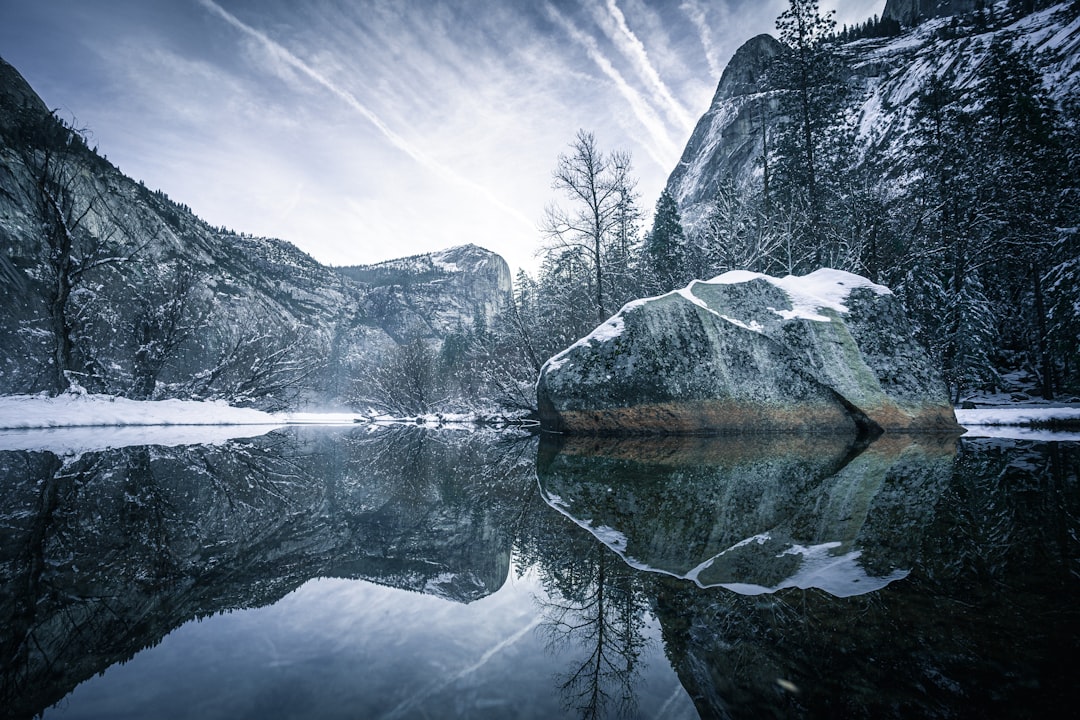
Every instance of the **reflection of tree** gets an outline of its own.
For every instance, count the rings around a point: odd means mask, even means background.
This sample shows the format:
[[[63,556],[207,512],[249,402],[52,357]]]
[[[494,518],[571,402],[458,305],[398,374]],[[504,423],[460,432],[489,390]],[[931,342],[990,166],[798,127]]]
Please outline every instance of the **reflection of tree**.
[[[536,599],[545,618],[541,629],[550,651],[557,655],[571,655],[567,671],[557,677],[566,708],[585,718],[634,715],[636,710],[635,683],[641,673],[640,659],[648,641],[644,632],[649,604],[645,584],[649,580],[630,567],[587,532],[570,524],[547,508],[535,508],[529,516],[533,522],[520,534],[517,549],[522,568],[534,565],[538,568],[546,599]]]

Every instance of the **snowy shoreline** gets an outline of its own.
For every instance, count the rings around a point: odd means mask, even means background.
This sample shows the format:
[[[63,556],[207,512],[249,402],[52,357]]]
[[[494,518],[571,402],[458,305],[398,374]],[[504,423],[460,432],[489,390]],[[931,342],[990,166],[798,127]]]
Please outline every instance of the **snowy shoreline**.
[[[240,426],[261,427],[265,433],[274,428],[291,425],[329,425],[378,424],[408,422],[431,426],[474,424],[479,418],[467,416],[437,416],[405,419],[356,413],[268,412],[231,406],[223,401],[190,401],[180,400],[138,401],[113,396],[71,393],[55,397],[43,395],[22,395],[0,396],[0,432],[13,441],[16,434],[25,440],[30,434],[80,429],[84,433],[107,428],[114,434],[120,430],[142,428],[156,436],[175,435],[177,440],[193,435],[192,431],[181,431],[181,428],[204,427],[195,437],[237,436]],[[974,409],[956,409],[957,421],[967,430],[966,437],[984,437],[1080,441],[1080,432],[1063,432],[1045,428],[1054,424],[1080,424],[1080,407],[1017,405],[1001,405]]]
[[[1004,405],[1000,406],[971,409],[954,409],[958,423],[965,427],[1009,426],[1018,427],[1028,427],[1057,422],[1071,422],[1080,423],[1080,407],[1016,405],[1015,406]]]
[[[441,414],[411,418],[398,418],[387,415],[338,412],[291,412],[273,413],[231,406],[223,401],[191,401],[181,400],[139,401],[105,395],[68,393],[54,398],[44,394],[0,396],[0,450],[45,450],[64,455],[76,455],[87,451],[138,445],[175,446],[197,444],[220,444],[231,440],[261,435],[286,426],[366,426],[370,428],[403,424],[446,429],[474,429],[478,426],[528,426],[511,418],[474,414]]]
[[[284,421],[283,417],[257,410],[233,407],[222,401],[186,401],[180,400],[138,401],[113,396],[69,393],[54,397],[43,395],[22,395],[0,396],[0,430],[80,427],[173,426],[212,425],[281,425]]]
[[[1075,429],[1080,426],[1080,407],[1068,407],[1057,405],[1004,405],[970,409],[955,409],[957,422],[966,429],[965,437],[1052,441],[1080,441],[1080,432]]]

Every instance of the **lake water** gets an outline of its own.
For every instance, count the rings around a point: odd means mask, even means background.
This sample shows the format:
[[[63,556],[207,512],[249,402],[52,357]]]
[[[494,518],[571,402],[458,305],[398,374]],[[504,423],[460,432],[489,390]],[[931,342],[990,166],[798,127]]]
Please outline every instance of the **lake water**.
[[[1080,690],[1073,664],[1080,645],[1080,442],[887,437],[864,448],[826,437],[556,442],[523,435],[398,428],[308,427],[207,445],[134,445],[74,454],[27,435],[26,450],[0,450],[0,713],[27,718],[479,718],[1064,717],[1080,713]]]

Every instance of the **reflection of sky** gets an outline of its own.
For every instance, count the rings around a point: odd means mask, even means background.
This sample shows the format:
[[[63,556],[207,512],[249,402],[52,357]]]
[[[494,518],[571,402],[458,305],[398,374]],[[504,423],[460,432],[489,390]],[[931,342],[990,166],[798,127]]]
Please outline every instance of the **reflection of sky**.
[[[323,262],[338,264],[373,261],[472,241],[501,253],[514,265],[530,265],[537,238],[535,227],[551,197],[550,171],[578,128],[594,131],[601,146],[632,151],[645,209],[651,209],[734,49],[755,34],[770,31],[785,2],[620,0],[520,2],[474,2],[371,0],[306,2],[218,0],[36,0],[0,0],[0,54],[19,69],[49,105],[93,132],[93,143],[126,173],[188,205],[211,224],[291,240]],[[880,0],[844,2],[840,23],[862,21],[882,8]]]
[[[540,585],[532,573],[518,579],[515,572],[497,593],[467,605],[359,581],[328,579],[310,581],[272,606],[223,614],[181,626],[158,645],[84,683],[45,717],[256,717],[385,718],[408,717],[560,717],[565,714],[556,679],[573,651],[553,657],[538,630]],[[697,718],[694,707],[665,658],[656,621],[652,621],[638,698],[641,717]]]

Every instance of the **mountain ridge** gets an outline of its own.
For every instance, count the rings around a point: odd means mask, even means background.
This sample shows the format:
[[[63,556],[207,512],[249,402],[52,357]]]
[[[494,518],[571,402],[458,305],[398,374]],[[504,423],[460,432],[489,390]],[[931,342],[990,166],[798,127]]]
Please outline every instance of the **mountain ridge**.
[[[491,321],[511,293],[509,269],[502,257],[476,246],[461,246],[430,254],[444,271],[441,277],[423,279],[402,268],[398,282],[377,287],[348,276],[350,270],[325,266],[289,242],[273,238],[259,238],[212,227],[187,207],[127,176],[86,145],[83,134],[59,120],[12,65],[0,58],[0,272],[7,281],[0,290],[0,393],[26,393],[57,389],[52,339],[60,322],[71,336],[69,380],[90,390],[134,397],[221,398],[271,409],[313,402],[341,403],[349,396],[357,374],[402,343],[417,338],[437,346],[444,337],[481,319]],[[61,265],[48,245],[49,206],[65,210],[53,225],[67,234],[67,259]],[[64,276],[68,285],[59,318],[54,297]],[[439,258],[472,258],[460,272]],[[172,346],[161,339],[172,332]]]

